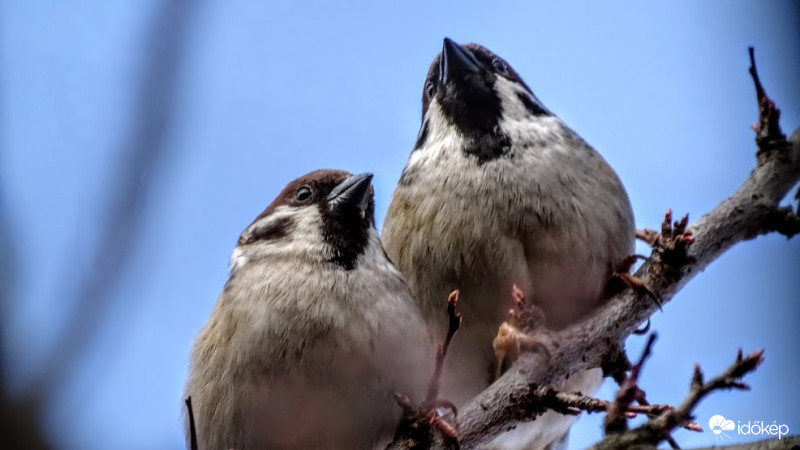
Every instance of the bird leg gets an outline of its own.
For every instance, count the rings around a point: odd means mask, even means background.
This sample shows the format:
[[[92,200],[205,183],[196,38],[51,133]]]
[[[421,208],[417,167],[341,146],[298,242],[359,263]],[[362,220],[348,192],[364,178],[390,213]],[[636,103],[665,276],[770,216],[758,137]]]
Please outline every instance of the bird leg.
[[[606,284],[605,291],[606,299],[620,292],[624,289],[631,289],[640,297],[645,295],[655,302],[655,304],[661,309],[661,303],[659,299],[646,285],[643,280],[631,274],[634,263],[639,259],[648,260],[648,258],[642,255],[629,255],[623,259],[609,279]],[[647,332],[646,330],[636,334],[643,334]]]

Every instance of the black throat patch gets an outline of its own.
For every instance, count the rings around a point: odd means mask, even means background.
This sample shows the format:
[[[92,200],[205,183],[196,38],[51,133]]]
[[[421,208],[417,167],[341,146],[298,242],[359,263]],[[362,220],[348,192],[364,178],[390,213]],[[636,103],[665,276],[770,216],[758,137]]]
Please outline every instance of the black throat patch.
[[[452,80],[440,88],[438,99],[445,117],[464,137],[468,143],[463,149],[465,154],[475,156],[480,164],[499,158],[509,153],[511,145],[510,138],[500,129],[499,124],[503,114],[502,101],[493,88],[497,75],[487,71],[482,71],[478,73],[469,74],[461,78]]]
[[[478,133],[484,133],[496,127],[502,115],[501,100],[492,87],[496,76],[490,73],[467,74],[463,79],[454,80],[441,87],[438,98],[442,109],[449,122],[456,126],[463,134],[468,135]]]
[[[320,203],[319,206],[323,222],[323,239],[332,251],[329,261],[347,270],[354,269],[359,256],[364,254],[369,242],[369,229],[374,226],[374,202],[371,198],[363,219],[357,207],[351,206],[330,209],[326,204]]]

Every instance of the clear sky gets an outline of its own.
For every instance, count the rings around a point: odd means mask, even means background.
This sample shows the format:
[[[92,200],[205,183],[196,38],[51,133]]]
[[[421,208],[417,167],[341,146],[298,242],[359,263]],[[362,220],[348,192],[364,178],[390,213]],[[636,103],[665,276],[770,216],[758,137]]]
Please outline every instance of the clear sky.
[[[658,227],[667,207],[696,219],[734,191],[753,169],[755,148],[750,124],[758,117],[753,86],[748,73],[747,46],[754,45],[763,83],[782,111],[783,130],[790,134],[800,123],[800,16],[798,2],[692,1],[668,2],[360,2],[196,2],[188,14],[174,92],[160,100],[171,103],[172,113],[155,165],[144,175],[132,214],[139,229],[115,288],[105,299],[112,305],[78,364],[51,399],[46,415],[47,431],[66,449],[182,449],[181,396],[191,341],[208,316],[227,277],[228,259],[240,232],[291,179],[319,167],[373,172],[379,222],[417,134],[423,78],[444,37],[486,45],[511,63],[540,99],[605,156],[627,186],[639,227]],[[13,262],[13,296],[3,318],[4,359],[13,392],[22,392],[56,341],[81,279],[98,268],[93,255],[131,136],[138,101],[142,55],[159,1],[31,1],[0,1],[0,215],[12,248],[1,256]],[[715,413],[735,421],[787,424],[793,433],[800,433],[799,389],[800,241],[772,235],[736,246],[697,278],[652,320],[659,339],[641,382],[653,403],[677,403],[685,396],[694,363],[699,362],[709,377],[726,368],[738,349],[766,348],[766,363],[748,379],[753,391],[714,394],[697,408],[697,421],[704,427]],[[601,415],[585,416],[573,430],[571,446],[579,449],[599,439]],[[674,437],[685,447],[715,444],[713,434],[678,431]],[[644,339],[633,336],[627,346],[637,356]],[[599,394],[608,397],[615,391],[607,384]]]

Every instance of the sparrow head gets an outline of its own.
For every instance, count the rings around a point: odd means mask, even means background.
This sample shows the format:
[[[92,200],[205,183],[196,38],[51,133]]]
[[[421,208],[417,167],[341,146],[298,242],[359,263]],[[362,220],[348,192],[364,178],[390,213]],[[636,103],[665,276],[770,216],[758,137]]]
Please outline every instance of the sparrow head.
[[[337,170],[317,170],[290,182],[277,197],[242,233],[232,259],[232,272],[236,271],[239,267],[256,258],[273,255],[300,256],[333,263],[350,270],[370,242],[370,233],[374,234],[374,192],[371,185],[372,175],[368,173],[356,175]]]
[[[431,64],[424,86],[422,98],[423,112],[423,121],[414,150],[424,146],[434,133],[440,138],[454,131],[465,141],[465,153],[477,156],[480,163],[495,158],[508,152],[511,145],[511,137],[505,128],[514,127],[517,121],[535,121],[539,118],[552,117],[551,113],[544,107],[514,69],[503,59],[482,46],[475,44],[460,45],[445,37],[442,51]]]

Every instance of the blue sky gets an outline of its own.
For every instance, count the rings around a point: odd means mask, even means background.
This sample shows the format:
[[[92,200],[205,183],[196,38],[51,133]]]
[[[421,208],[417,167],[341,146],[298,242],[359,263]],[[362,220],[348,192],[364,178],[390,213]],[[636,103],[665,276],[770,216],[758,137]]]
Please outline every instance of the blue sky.
[[[758,115],[748,68],[747,46],[754,45],[764,87],[781,108],[784,131],[790,134],[800,123],[800,12],[797,2],[685,1],[658,4],[611,2],[394,3],[200,2],[192,6],[172,102],[173,114],[155,167],[147,175],[133,211],[141,228],[109,301],[113,305],[80,360],[46,410],[47,431],[65,448],[183,448],[179,416],[189,348],[227,278],[228,259],[239,233],[293,177],[324,167],[373,172],[379,223],[419,127],[422,82],[443,37],[483,44],[508,60],[542,101],[603,154],[627,185],[639,227],[658,227],[667,207],[696,219],[734,191],[755,166],[752,124]],[[59,335],[78,282],[97,265],[92,256],[120,167],[120,154],[129,139],[144,45],[158,1],[0,1],[0,209],[13,245],[14,293],[3,323],[5,361],[12,390],[22,392]],[[793,433],[800,432],[798,343],[800,242],[769,235],[735,247],[687,286],[652,322],[660,337],[641,381],[653,403],[676,403],[684,397],[696,361],[710,376],[726,368],[738,349],[766,348],[766,363],[748,379],[753,391],[716,394],[702,403],[696,413],[701,426],[715,413],[732,420],[787,424]],[[571,445],[578,449],[600,438],[601,415],[585,416],[573,431]],[[713,434],[679,431],[675,438],[686,447],[714,444]],[[627,344],[636,356],[644,339],[633,337]],[[608,384],[599,395],[614,395]]]

